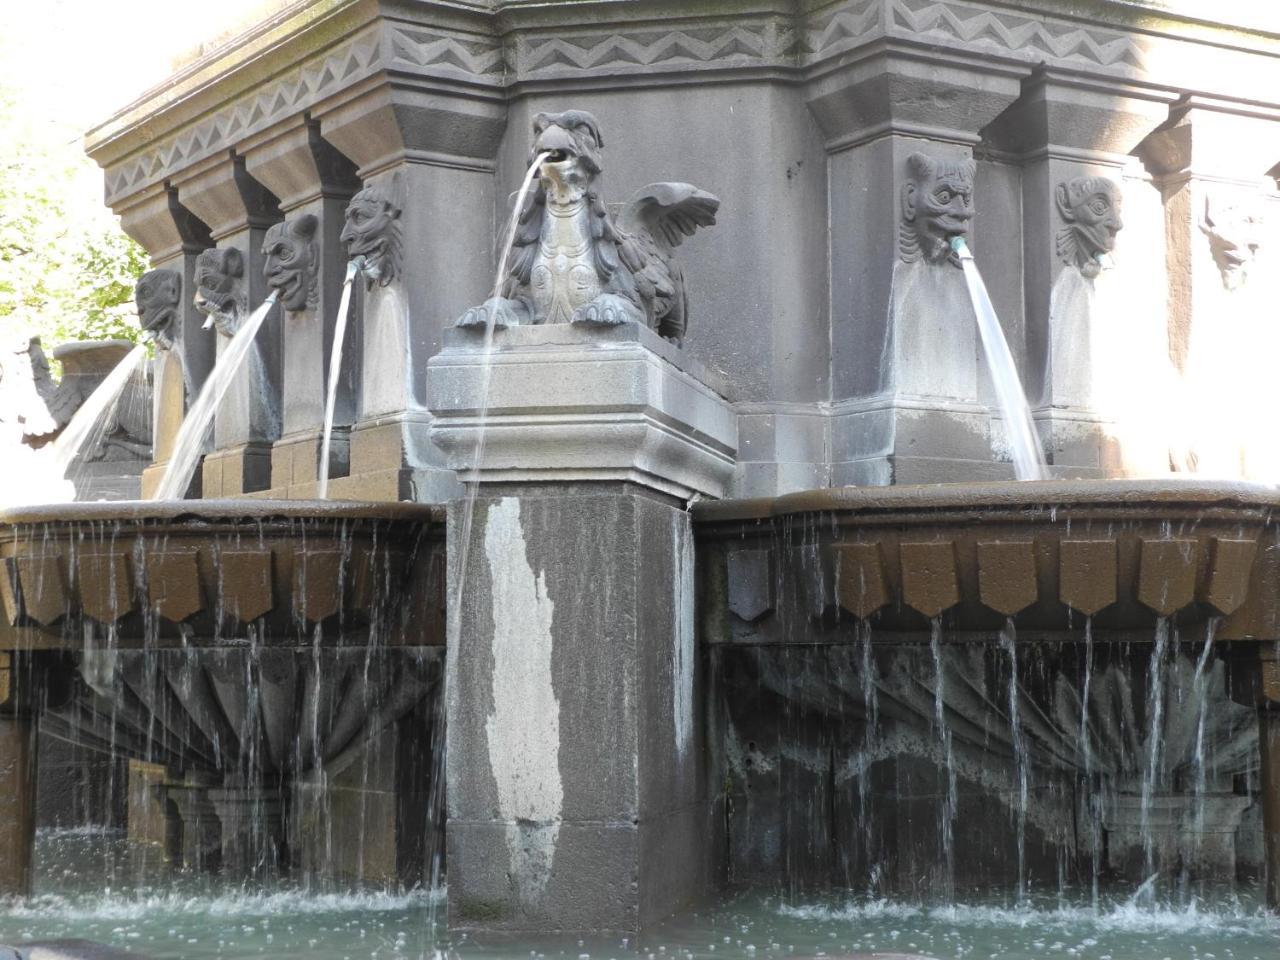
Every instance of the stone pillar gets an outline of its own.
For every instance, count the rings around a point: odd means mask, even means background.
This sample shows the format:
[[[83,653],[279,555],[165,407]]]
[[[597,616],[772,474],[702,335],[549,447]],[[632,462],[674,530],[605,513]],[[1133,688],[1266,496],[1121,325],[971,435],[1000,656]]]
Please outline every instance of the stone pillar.
[[[298,250],[307,263],[291,263],[277,281],[302,284],[289,295],[282,296],[283,326],[282,434],[272,450],[271,489],[274,496],[312,496],[318,473],[326,389],[337,313],[348,257],[340,239],[346,206],[360,186],[354,164],[322,138],[318,123],[299,115],[246,141],[242,146],[249,173],[278,195],[285,220],[280,229],[264,239],[266,254],[263,270],[278,269],[270,251]],[[358,307],[355,303],[347,328],[335,412],[329,471],[331,478],[347,475],[349,462],[349,430],[354,421],[359,382],[361,335]],[[302,269],[296,280],[291,279],[296,267]]]
[[[219,253],[207,255],[199,261],[199,282],[191,295],[201,297],[207,308],[233,319],[197,334],[215,346],[220,357],[226,349],[230,334],[268,295],[262,272],[262,245],[267,229],[282,218],[275,196],[247,173],[243,158],[227,151],[183,173],[176,183],[180,198],[209,225]],[[232,381],[214,417],[214,451],[206,456],[203,471],[203,495],[208,498],[230,496],[264,490],[269,486],[271,446],[280,433],[280,344],[279,311],[276,307],[265,320],[248,358]]]
[[[1022,164],[1022,258],[1025,266],[1026,354],[1023,383],[1050,462],[1057,476],[1103,476],[1119,472],[1149,472],[1147,460],[1163,465],[1164,448],[1149,428],[1136,431],[1123,401],[1137,395],[1128,387],[1137,380],[1149,385],[1153,410],[1159,383],[1166,382],[1165,347],[1159,310],[1142,309],[1162,272],[1161,237],[1154,195],[1138,162],[1128,153],[1167,116],[1168,97],[1104,89],[1046,70],[1027,82],[1019,99],[989,126],[986,139]],[[1139,375],[1131,365],[1153,356],[1156,367]],[[1134,446],[1143,435],[1155,439],[1148,456]],[[1121,436],[1130,443],[1127,451],[1121,449]]]
[[[349,217],[345,235],[351,252],[375,250],[386,267],[367,285],[363,301],[362,389],[351,441],[351,476],[330,485],[331,495],[443,502],[458,494],[457,481],[429,439],[430,416],[425,405],[426,361],[441,349],[443,332],[492,285],[495,194],[494,159],[505,123],[505,103],[470,97],[448,102],[400,87],[382,87],[319,115],[323,136],[356,162],[365,186],[358,205],[389,211],[376,233]]]
[[[36,818],[35,814],[36,774],[36,721],[30,709],[30,693],[31,671],[21,669],[24,665],[15,652],[0,652],[0,852],[0,896],[29,894],[31,885]]]
[[[710,376],[680,350],[633,323],[599,332],[561,324],[512,328],[497,334],[484,461],[473,462],[483,365],[480,335],[456,330],[429,364],[427,387],[435,437],[452,465],[480,483],[469,526],[465,499],[450,503],[449,661],[446,669],[449,911],[450,926],[523,931],[636,931],[710,891],[712,808],[706,790],[698,660],[694,624],[694,553],[685,502],[694,494],[721,496],[732,475],[737,442],[735,417]]]
[[[180,202],[176,189],[166,184],[157,184],[116,205],[124,231],[147,250],[155,270],[171,270],[178,275],[179,296],[176,316],[169,328],[172,348],[158,350],[153,391],[153,464],[142,472],[142,498],[150,497],[164,474],[172,444],[190,402],[196,397],[214,363],[213,345],[200,328],[205,319],[193,305],[195,265],[199,253],[215,243],[206,224]],[[189,494],[199,495],[198,478]]]
[[[829,178],[832,345],[831,485],[908,483],[1010,476],[1010,466],[993,462],[990,412],[980,397],[980,351],[976,323],[961,270],[945,249],[947,235],[967,231],[984,206],[974,191],[976,168],[972,155],[980,130],[1016,98],[1026,69],[986,62],[931,64],[891,51],[831,73],[811,84],[808,103],[827,140]],[[974,251],[981,266],[996,251]]]
[[[1280,457],[1270,439],[1271,359],[1280,345],[1275,329],[1274,306],[1280,293],[1273,266],[1279,253],[1265,240],[1274,234],[1265,222],[1277,185],[1267,174],[1280,158],[1280,125],[1273,117],[1223,111],[1219,106],[1193,97],[1175,109],[1171,121],[1145,140],[1139,151],[1154,173],[1163,198],[1169,278],[1167,305],[1172,356],[1177,370],[1175,409],[1183,431],[1175,436],[1175,467],[1220,476],[1273,480],[1280,470]]]

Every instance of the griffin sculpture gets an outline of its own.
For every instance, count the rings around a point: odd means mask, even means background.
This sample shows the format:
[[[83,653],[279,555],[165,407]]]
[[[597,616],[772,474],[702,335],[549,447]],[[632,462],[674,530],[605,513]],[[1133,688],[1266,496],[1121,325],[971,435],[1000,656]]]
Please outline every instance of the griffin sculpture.
[[[700,227],[714,225],[719,198],[686,183],[654,183],[640,189],[617,219],[610,213],[601,192],[603,142],[596,119],[585,111],[572,110],[556,114],[539,114],[534,118],[531,163],[544,153],[536,185],[521,208],[501,295],[468,310],[457,323],[463,327],[484,327],[491,319],[497,328],[517,324],[570,323],[613,325],[629,322],[642,323],[677,344],[682,343],[689,321],[684,275],[674,249]]]

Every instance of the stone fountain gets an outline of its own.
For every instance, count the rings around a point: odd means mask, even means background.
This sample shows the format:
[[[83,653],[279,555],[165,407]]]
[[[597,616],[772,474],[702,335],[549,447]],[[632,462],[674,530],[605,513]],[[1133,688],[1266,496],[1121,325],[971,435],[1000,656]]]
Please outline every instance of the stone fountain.
[[[1274,491],[1238,480],[1268,477],[1268,454],[1234,419],[1264,402],[1268,296],[1280,136],[1280,47],[1265,23],[1223,12],[1212,22],[1170,3],[926,0],[714,4],[314,0],[291,4],[195,60],[87,136],[111,206],[152,257],[143,320],[157,335],[154,490],[180,419],[230,335],[271,289],[280,298],[217,415],[193,495],[228,499],[21,513],[4,518],[5,659],[0,797],[19,846],[29,834],[34,725],[114,742],[183,829],[170,854],[186,863],[294,870],[310,856],[298,825],[334,809],[342,793],[320,775],[345,749],[296,722],[383,624],[385,651],[443,650],[447,811],[427,823],[431,776],[404,758],[432,752],[425,720],[439,673],[430,657],[387,662],[372,709],[325,701],[327,722],[393,763],[375,791],[411,840],[397,876],[422,876],[431,831],[445,831],[450,926],[488,931],[635,931],[737,884],[956,898],[974,882],[1018,888],[1238,881],[1280,903],[1280,700]],[[1054,481],[1016,485],[954,240],[974,250],[1018,368]],[[329,494],[344,503],[314,504],[323,398],[344,265],[363,257],[337,399]],[[512,194],[540,156],[501,264]],[[371,614],[370,582],[393,621]]]

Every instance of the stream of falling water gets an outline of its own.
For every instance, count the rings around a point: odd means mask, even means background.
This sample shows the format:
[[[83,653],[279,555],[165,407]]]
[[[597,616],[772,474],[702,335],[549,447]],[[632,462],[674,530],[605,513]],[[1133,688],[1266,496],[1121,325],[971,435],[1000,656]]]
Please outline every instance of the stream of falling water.
[[[950,901],[954,895],[955,864],[954,859],[954,823],[958,802],[957,776],[952,748],[952,736],[946,719],[945,698],[945,674],[941,644],[942,624],[940,617],[933,617],[930,626],[930,647],[934,668],[934,689],[935,719],[946,776],[946,787],[939,814],[941,844],[945,876],[943,880],[944,896]]]
[[[49,460],[53,477],[63,480],[72,463],[96,428],[120,398],[130,380],[147,355],[146,344],[138,344],[125,356],[90,395],[51,445]],[[48,500],[48,490],[42,490],[42,500]]]
[[[1201,844],[1205,825],[1205,807],[1207,788],[1207,762],[1205,750],[1205,737],[1208,709],[1208,684],[1214,641],[1221,617],[1210,617],[1206,625],[1205,641],[1195,667],[1192,687],[1196,713],[1196,731],[1192,759],[1194,774],[1193,790],[1194,830],[1197,844]]]
[[[1091,903],[1096,907],[1099,901],[1102,860],[1102,827],[1104,812],[1102,802],[1102,791],[1094,787],[1093,752],[1089,719],[1090,703],[1094,664],[1093,620],[1091,616],[1085,618],[1084,631],[1085,657],[1081,696],[1079,736],[1078,741],[1082,755],[1082,763],[1086,812],[1085,823],[1090,836],[1090,889]]]
[[[1147,673],[1149,695],[1147,756],[1142,779],[1140,805],[1140,832],[1147,876],[1152,877],[1156,874],[1155,840],[1151,826],[1152,802],[1161,767],[1164,725],[1166,658],[1170,626],[1167,617],[1159,617],[1155,627],[1154,641]]]
[[[1013,754],[1018,793],[1016,810],[1017,850],[1017,889],[1019,902],[1025,902],[1028,894],[1026,860],[1026,828],[1029,794],[1029,758],[1019,713],[1018,665],[1015,627],[1012,618],[1008,618],[1000,634],[1000,646],[1008,655],[1009,678],[1008,691],[1008,710]]]
[[[183,498],[189,486],[204,446],[206,436],[214,416],[234,377],[248,356],[256,335],[277,299],[277,294],[274,290],[246,320],[231,339],[183,421],[174,442],[170,461],[151,500],[171,500]]]
[[[450,609],[459,613],[448,619],[447,650],[456,651],[459,640],[457,633],[461,624],[460,610],[466,582],[475,504],[479,489],[478,476],[484,457],[492,364],[493,342],[497,317],[491,309],[486,318],[482,350],[482,372],[480,382],[480,406],[476,422],[476,439],[472,461],[473,476],[467,483],[459,529],[457,572],[457,583]],[[525,173],[513,207],[501,252],[498,258],[490,300],[500,296],[507,270],[507,263],[528,192],[543,162],[551,153],[543,152],[536,155]]]
[[[330,473],[330,455],[336,399],[341,371],[341,363],[348,320],[354,278],[363,269],[364,257],[356,257],[348,262],[336,319],[327,382],[326,398],[320,458],[318,466],[317,498],[327,499]]]
[[[951,243],[959,258],[976,316],[984,352],[1007,433],[1017,480],[1039,480],[1048,478],[1048,469],[1016,367],[1005,336],[971,252],[962,237],[954,237]]]

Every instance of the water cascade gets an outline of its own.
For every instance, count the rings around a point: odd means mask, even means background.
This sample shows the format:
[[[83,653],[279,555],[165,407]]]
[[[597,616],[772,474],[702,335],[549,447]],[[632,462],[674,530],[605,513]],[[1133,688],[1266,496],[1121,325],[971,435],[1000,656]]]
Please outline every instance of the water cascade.
[[[953,237],[950,245],[959,258],[979,328],[983,351],[996,393],[1001,414],[1006,429],[1017,480],[1040,480],[1049,478],[1048,469],[1018,372],[1006,338],[972,254],[963,237]]]
[[[248,356],[256,335],[276,301],[277,294],[273,291],[247,318],[235,333],[184,419],[173,445],[170,461],[161,482],[151,499],[164,501],[182,498],[190,484],[200,459],[213,418],[236,373]]]
[[[318,466],[317,499],[327,499],[330,468],[329,459],[336,400],[341,372],[341,360],[350,309],[353,280],[363,270],[364,262],[363,257],[355,257],[348,263],[335,323],[334,336],[327,381],[322,439]]]

